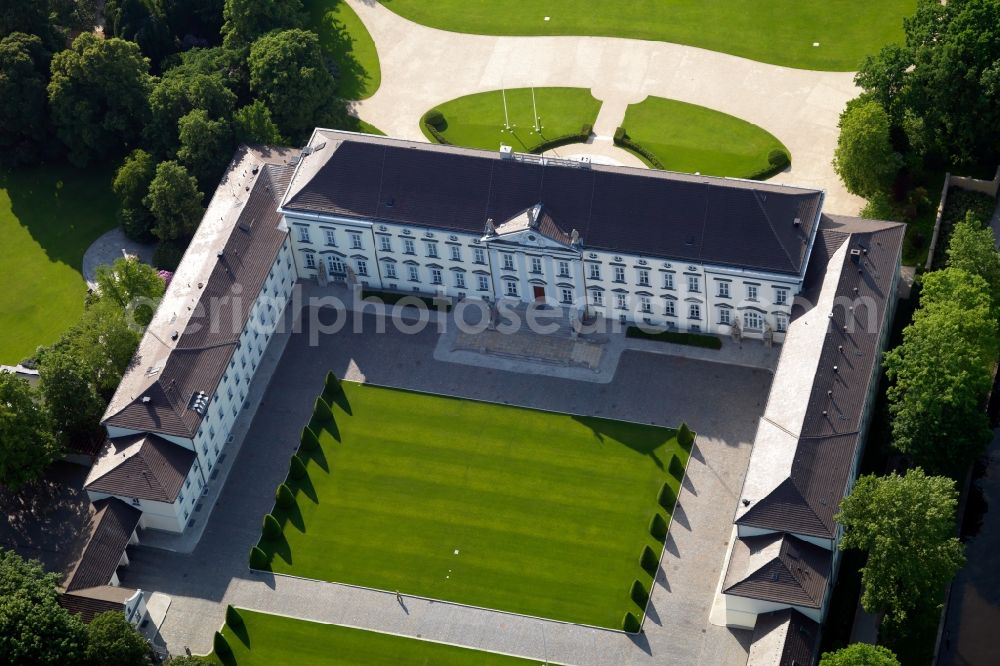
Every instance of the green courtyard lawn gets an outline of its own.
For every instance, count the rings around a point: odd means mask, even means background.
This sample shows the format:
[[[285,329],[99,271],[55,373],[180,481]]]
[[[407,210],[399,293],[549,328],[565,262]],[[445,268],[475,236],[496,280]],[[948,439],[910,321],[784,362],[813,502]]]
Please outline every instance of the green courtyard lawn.
[[[629,138],[654,154],[667,170],[718,176],[748,177],[768,169],[768,155],[773,149],[788,150],[776,137],[758,126],[733,116],[708,108],[674,100],[648,96],[643,102],[629,106],[622,124]]]
[[[319,34],[321,46],[337,65],[339,71],[338,78],[338,95],[347,100],[361,100],[372,96],[380,86],[381,75],[378,56],[374,42],[365,26],[350,6],[342,0],[304,0],[303,4],[309,15],[310,28]]]
[[[335,625],[316,623],[280,616],[239,609],[244,626],[233,628],[227,624],[222,631],[233,654],[224,660],[213,652],[213,659],[227,666],[274,666],[278,664],[292,664],[296,666],[343,665],[355,666],[392,664],[400,666],[524,666],[538,662],[524,659],[432,642]]]
[[[637,603],[630,590],[637,579],[647,594],[653,578],[639,563],[645,547],[654,566],[662,551],[662,536],[671,514],[657,503],[662,485],[670,485],[665,504],[672,509],[690,450],[678,445],[675,430],[596,418],[580,417],[346,382],[331,397],[335,419],[319,427],[320,450],[301,453],[308,458],[306,479],[287,479],[297,499],[293,507],[273,509],[283,529],[280,538],[260,541],[274,571],[566,621],[620,629],[626,611],[641,619],[645,603]],[[664,530],[656,540],[648,528],[655,514]]]
[[[97,237],[116,226],[116,201],[110,187],[112,176],[110,168],[97,167],[81,170],[62,165],[0,171],[0,329],[0,363],[13,364],[33,354],[38,345],[52,343],[79,318],[82,313],[87,286],[81,273],[83,253]]]
[[[541,145],[560,137],[580,134],[583,126],[594,124],[602,103],[593,97],[589,90],[580,88],[550,87],[534,89],[535,103],[540,119],[541,132],[534,132],[532,93],[530,88],[509,89],[505,90],[507,109],[512,130],[506,131],[503,96],[500,90],[469,95],[446,102],[436,107],[444,115],[445,123],[440,129],[440,133],[450,143],[459,146],[497,151],[501,144],[511,145],[516,152],[535,152]],[[429,140],[437,141],[422,122],[422,131]]]
[[[602,0],[382,0],[389,9],[416,22],[451,31],[504,35],[597,35],[635,38],[679,43],[784,66],[818,70],[855,71],[866,55],[877,53],[885,44],[903,41],[902,20],[914,12],[917,0],[827,0],[821,3],[798,0],[634,0],[615,2]]]

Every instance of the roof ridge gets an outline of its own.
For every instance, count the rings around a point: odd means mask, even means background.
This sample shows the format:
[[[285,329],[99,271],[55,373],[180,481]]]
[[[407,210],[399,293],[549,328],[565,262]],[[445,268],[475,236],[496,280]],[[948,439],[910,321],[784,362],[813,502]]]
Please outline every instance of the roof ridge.
[[[761,211],[767,224],[771,231],[775,242],[788,259],[791,266],[795,267],[798,272],[801,268],[788,251],[781,239],[762,202],[761,198],[763,194],[761,190],[751,189],[754,200]]]

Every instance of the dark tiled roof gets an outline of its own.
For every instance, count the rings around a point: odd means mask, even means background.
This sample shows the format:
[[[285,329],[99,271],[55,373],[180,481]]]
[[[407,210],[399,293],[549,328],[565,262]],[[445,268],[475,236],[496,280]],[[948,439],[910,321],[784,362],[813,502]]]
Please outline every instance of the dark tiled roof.
[[[846,242],[848,246],[836,292],[836,303],[829,321],[789,477],[737,519],[737,524],[794,533],[832,538],[836,530],[834,516],[846,489],[863,433],[859,432],[866,399],[877,380],[881,357],[881,334],[893,304],[889,300],[905,229],[904,225],[824,215],[806,275],[802,299],[796,299],[795,318],[802,313],[802,304],[815,303],[832,255]]]
[[[72,614],[80,615],[82,621],[88,624],[99,614],[111,611],[124,612],[124,603],[136,591],[117,587],[103,586],[102,587],[83,589],[70,593],[59,594],[58,603]]]
[[[318,149],[303,159],[282,205],[288,210],[336,214],[482,234],[486,220],[505,221],[539,202],[565,230],[578,229],[586,248],[800,274],[822,199],[822,192],[766,184],[665,172],[595,165],[587,168],[522,156],[504,159],[498,153],[318,130],[311,143]]]
[[[85,485],[85,490],[161,502],[171,503],[176,500],[196,458],[195,452],[152,434],[144,434],[109,440],[94,466]]]
[[[195,311],[207,313],[199,319],[193,319],[174,343],[149,341],[149,344],[173,345],[170,349],[157,351],[164,356],[161,368],[143,378],[142,374],[150,362],[141,358],[142,346],[132,369],[126,376],[105,416],[104,424],[135,430],[148,430],[189,438],[196,432],[203,416],[189,407],[193,396],[200,391],[212,396],[233,354],[244,323],[288,232],[278,227],[282,217],[277,212],[278,202],[288,183],[293,167],[262,163],[234,225],[204,286]],[[221,325],[212,325],[204,318],[209,312]],[[219,189],[232,186],[224,182]]]
[[[108,585],[117,568],[122,555],[130,539],[138,524],[141,512],[114,498],[110,498],[94,502],[93,530],[77,564],[67,577],[66,589],[69,593],[77,590]]]
[[[815,622],[794,609],[787,609],[758,615],[751,642],[747,666],[813,666],[817,660],[819,648],[819,625]]]
[[[740,538],[735,542],[723,589],[724,593],[810,608],[818,608],[822,606],[830,575],[831,561],[830,552],[818,546],[789,535],[779,534]]]

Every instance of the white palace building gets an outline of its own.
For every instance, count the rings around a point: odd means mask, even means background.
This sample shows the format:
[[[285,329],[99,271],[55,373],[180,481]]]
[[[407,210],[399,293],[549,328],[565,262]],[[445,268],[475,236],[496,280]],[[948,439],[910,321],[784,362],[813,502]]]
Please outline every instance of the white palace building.
[[[749,663],[775,663],[774,655],[805,655],[815,644],[838,563],[835,508],[854,482],[895,299],[903,225],[825,215],[821,191],[758,182],[578,163],[500,151],[490,152],[318,129],[303,150],[241,149],[220,185],[103,419],[110,437],[84,485],[93,502],[113,497],[141,511],[137,526],[180,533],[192,524],[195,500],[213,480],[260,359],[282,316],[297,281],[359,283],[368,289],[464,299],[545,303],[572,313],[675,329],[784,343],[738,507],[717,603],[719,623],[756,630]]]

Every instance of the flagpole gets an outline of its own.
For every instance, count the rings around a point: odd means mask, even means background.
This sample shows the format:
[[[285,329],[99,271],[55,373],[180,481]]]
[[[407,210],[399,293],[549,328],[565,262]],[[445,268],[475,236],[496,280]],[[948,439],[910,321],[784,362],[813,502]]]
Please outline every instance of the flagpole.
[[[537,106],[536,106],[534,89],[535,88],[531,87],[531,93],[533,109],[534,119],[535,132],[540,134],[539,120],[537,112]]]
[[[505,120],[505,130],[510,132],[510,126],[507,106],[505,93],[505,89],[503,88],[501,89],[502,95],[503,105]]]

